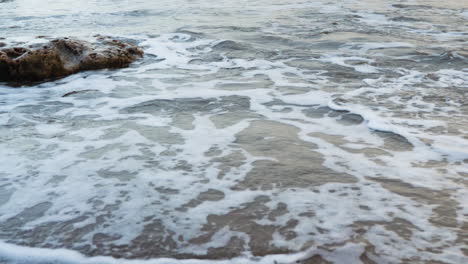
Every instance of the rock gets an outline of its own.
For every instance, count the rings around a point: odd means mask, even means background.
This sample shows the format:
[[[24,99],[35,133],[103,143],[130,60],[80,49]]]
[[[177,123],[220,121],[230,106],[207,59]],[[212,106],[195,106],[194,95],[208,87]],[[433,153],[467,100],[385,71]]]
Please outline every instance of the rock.
[[[67,93],[62,96],[63,97],[67,97],[78,94],[83,93],[90,92],[94,92],[99,90],[89,89],[85,89],[87,90],[76,91],[72,91]]]
[[[90,42],[69,38],[62,38],[53,40],[45,44],[38,45],[28,48],[17,47],[7,48],[0,50],[0,82],[10,82],[20,84],[26,84],[32,82],[40,82],[67,76],[82,71],[103,69],[110,68],[121,68],[126,67],[134,61],[143,56],[143,51],[135,45],[121,41],[104,37],[98,36],[94,42]]]

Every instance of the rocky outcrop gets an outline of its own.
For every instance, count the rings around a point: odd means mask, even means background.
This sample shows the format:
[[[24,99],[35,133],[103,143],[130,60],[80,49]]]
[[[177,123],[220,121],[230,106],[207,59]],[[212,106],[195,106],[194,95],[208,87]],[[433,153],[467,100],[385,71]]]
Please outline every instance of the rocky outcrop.
[[[22,84],[33,82],[41,82],[67,76],[82,71],[103,69],[110,68],[121,68],[126,67],[132,62],[143,56],[143,51],[135,45],[117,40],[99,36],[92,42],[84,41],[71,38],[66,38],[56,39],[44,44],[33,46],[26,48],[21,47],[5,48],[0,50],[0,82],[8,82]]]

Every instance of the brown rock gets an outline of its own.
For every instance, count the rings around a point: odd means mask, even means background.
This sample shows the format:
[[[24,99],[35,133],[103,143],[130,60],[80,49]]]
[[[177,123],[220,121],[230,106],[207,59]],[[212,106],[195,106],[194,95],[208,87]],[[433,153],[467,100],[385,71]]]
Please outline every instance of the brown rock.
[[[110,68],[120,68],[127,67],[130,63],[143,56],[143,51],[135,45],[103,37],[98,37],[94,43],[69,38],[65,38],[53,40],[48,43],[28,49],[19,47],[11,48],[0,50],[0,82],[10,82],[22,84],[30,82],[36,82],[45,81],[62,77],[83,71]]]

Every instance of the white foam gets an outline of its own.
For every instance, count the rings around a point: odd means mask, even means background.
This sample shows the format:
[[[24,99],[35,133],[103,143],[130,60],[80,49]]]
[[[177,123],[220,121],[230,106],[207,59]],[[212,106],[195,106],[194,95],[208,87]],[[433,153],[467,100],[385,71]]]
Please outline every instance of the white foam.
[[[342,66],[347,67],[353,68],[356,71],[364,73],[375,73],[379,72],[378,68],[375,67],[369,64],[373,62],[373,60],[355,56],[350,57],[344,56],[336,56],[330,55],[321,58],[320,61],[328,62]],[[347,63],[347,61],[357,61],[362,62],[365,64],[361,64],[355,65]]]
[[[302,253],[287,255],[272,255],[259,258],[253,258],[241,257],[228,260],[197,260],[193,259],[181,260],[166,258],[143,260],[116,259],[108,257],[86,257],[74,251],[63,249],[46,249],[23,247],[0,242],[0,260],[13,264],[27,264],[31,263],[40,264],[52,263],[71,264],[118,264],[122,263],[139,264],[169,264],[174,263],[189,264],[226,263],[240,264],[249,263],[268,264],[280,262],[281,263],[293,263],[307,254]]]

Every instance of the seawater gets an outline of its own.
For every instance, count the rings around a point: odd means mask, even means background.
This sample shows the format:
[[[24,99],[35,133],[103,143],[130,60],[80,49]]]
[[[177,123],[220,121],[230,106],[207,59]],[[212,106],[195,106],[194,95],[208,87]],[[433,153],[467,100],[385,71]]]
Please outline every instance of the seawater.
[[[464,1],[374,1],[358,0],[326,1],[274,0],[242,1],[223,0],[129,1],[10,0],[0,2],[0,41],[11,47],[43,42],[55,37],[74,36],[84,39],[100,34],[131,41],[144,48],[146,56],[126,69],[86,72],[35,86],[12,88],[0,83],[0,240],[0,263],[296,263],[468,263],[468,3]]]

